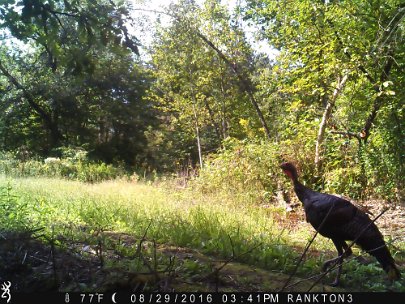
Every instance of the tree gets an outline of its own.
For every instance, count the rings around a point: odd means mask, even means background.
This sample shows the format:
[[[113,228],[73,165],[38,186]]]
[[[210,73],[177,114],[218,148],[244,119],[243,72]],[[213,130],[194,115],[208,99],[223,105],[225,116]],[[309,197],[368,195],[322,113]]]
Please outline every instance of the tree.
[[[94,50],[102,48],[118,49],[127,48],[137,53],[136,40],[129,34],[125,24],[130,13],[125,7],[125,2],[99,1],[50,1],[28,0],[18,2],[8,1],[3,4],[0,11],[1,28],[5,30],[8,40],[19,40],[25,44],[25,49],[38,49],[38,58],[43,65],[40,70],[47,66],[55,76],[55,80],[62,75],[67,77],[94,72]],[[59,146],[64,139],[58,124],[58,116],[49,109],[47,103],[41,95],[41,90],[31,90],[32,85],[20,79],[19,75],[23,76],[21,72],[10,68],[10,64],[5,63],[4,56],[0,63],[0,72],[16,90],[21,91],[26,102],[40,116],[51,135],[51,146]],[[10,50],[4,53],[13,58],[25,53],[29,56],[30,50],[19,53],[15,50]],[[22,64],[27,66],[28,62]]]
[[[129,34],[126,24],[130,19],[127,1],[111,1],[105,0],[97,1],[87,0],[83,1],[71,0],[24,0],[22,1],[7,1],[2,4],[0,12],[0,28],[6,29],[13,37],[26,43],[33,42],[35,46],[40,47],[48,57],[49,66],[55,71],[60,64],[68,64],[74,69],[81,69],[89,58],[87,52],[78,53],[76,48],[71,43],[72,38],[78,43],[86,45],[89,52],[96,44],[112,44],[127,47],[138,54],[137,39]]]
[[[129,165],[139,165],[147,158],[145,132],[149,126],[154,124],[154,112],[150,110],[148,102],[143,98],[151,80],[145,68],[132,54],[138,50],[135,44],[124,25],[129,13],[122,2],[115,4],[111,1],[88,2],[70,1],[24,1],[16,5],[23,5],[22,11],[7,3],[2,11],[4,18],[3,27],[7,27],[9,32],[3,46],[0,61],[0,78],[8,93],[1,96],[3,112],[1,117],[2,129],[3,149],[14,150],[24,146],[35,154],[50,155],[59,146],[80,146],[89,151],[92,157],[108,162],[123,161]],[[10,44],[17,38],[26,43],[20,48],[21,44]],[[46,14],[46,18],[42,19],[41,14]]]
[[[394,97],[391,87],[400,87],[400,83],[391,82],[394,73],[399,72],[403,54],[403,42],[404,5],[395,1],[386,1],[383,5],[378,1],[327,1],[323,2],[303,1],[249,1],[245,13],[245,18],[260,25],[262,29],[261,36],[281,52],[276,60],[277,81],[279,85],[278,90],[288,95],[290,100],[303,104],[306,112],[305,119],[319,119],[318,130],[314,152],[315,168],[322,175],[321,159],[328,159],[327,151],[322,152],[326,138],[330,142],[330,137],[325,136],[328,128],[339,134],[354,138],[361,142],[366,142],[369,137],[372,126],[377,123],[376,119],[379,109]],[[353,109],[354,99],[357,103]],[[309,116],[310,111],[315,114]]]
[[[241,84],[249,79],[241,74],[249,75],[251,67],[251,50],[248,46],[242,32],[237,25],[230,25],[230,17],[225,8],[219,5],[218,1],[207,1],[205,7],[201,8],[191,3],[184,3],[172,7],[169,15],[180,16],[173,19],[172,25],[168,28],[162,28],[158,31],[152,51],[154,74],[156,82],[152,90],[153,98],[157,98],[159,108],[165,113],[164,118],[172,123],[172,127],[177,126],[185,133],[182,138],[194,138],[197,144],[197,152],[200,164],[202,166],[202,149],[209,150],[220,148],[222,140],[230,135],[237,135],[241,130],[239,119],[255,116],[252,108],[248,104],[249,97],[248,90],[252,95],[252,87],[247,90]],[[183,155],[193,155],[192,149],[187,148]],[[236,64],[240,70],[236,71]]]
[[[24,145],[32,151],[41,155],[49,155],[57,146],[48,127],[43,125],[43,119],[25,100],[31,97],[41,110],[52,120],[63,139],[61,143],[65,146],[85,147],[95,158],[110,162],[121,160],[130,165],[142,162],[146,157],[144,132],[149,126],[154,124],[154,113],[150,111],[149,102],[143,98],[150,82],[148,74],[143,66],[132,58],[131,54],[113,52],[106,50],[95,50],[94,69],[91,73],[79,75],[69,75],[60,69],[54,72],[50,71],[37,53],[24,57],[23,61],[12,61],[13,67],[7,67],[18,79],[20,87],[16,89],[8,85],[9,92],[1,97],[3,110],[2,118],[4,122],[3,130],[9,130],[3,133],[4,143],[3,149],[12,150]],[[4,78],[6,87],[8,81]]]

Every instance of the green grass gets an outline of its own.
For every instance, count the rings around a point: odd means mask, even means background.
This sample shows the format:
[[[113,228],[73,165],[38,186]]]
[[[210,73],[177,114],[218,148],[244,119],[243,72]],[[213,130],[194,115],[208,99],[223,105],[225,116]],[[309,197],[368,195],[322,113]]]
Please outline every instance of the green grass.
[[[125,232],[141,238],[146,233],[148,239],[163,244],[193,248],[217,257],[228,258],[234,255],[237,261],[267,269],[290,273],[307,242],[312,236],[313,230],[306,226],[292,232],[274,219],[283,217],[283,211],[274,207],[264,208],[251,202],[220,193],[202,194],[191,189],[176,190],[172,183],[157,186],[141,183],[133,183],[126,181],[111,181],[93,184],[58,179],[36,178],[9,179],[2,177],[0,183],[4,188],[8,183],[18,205],[25,210],[25,217],[19,220],[32,227],[44,227],[46,235],[61,235],[71,238],[86,238],[103,231]],[[351,270],[344,278],[348,286],[354,286],[358,290],[386,290],[385,275],[380,268],[374,265],[362,266],[353,261],[344,267]],[[319,273],[321,264],[326,258],[325,254],[315,254],[319,251],[331,253],[328,258],[335,254],[332,243],[319,236],[311,247],[311,253],[299,270],[299,275],[306,277]],[[404,279],[390,288],[405,291]],[[396,247],[405,248],[405,243],[397,243]]]

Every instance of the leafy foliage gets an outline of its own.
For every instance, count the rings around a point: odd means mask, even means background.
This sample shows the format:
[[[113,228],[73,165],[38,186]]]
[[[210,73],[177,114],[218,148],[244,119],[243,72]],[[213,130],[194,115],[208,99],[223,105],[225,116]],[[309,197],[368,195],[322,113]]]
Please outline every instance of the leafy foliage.
[[[243,194],[248,198],[262,200],[270,199],[273,194],[277,189],[277,179],[279,168],[272,165],[278,162],[279,156],[279,152],[276,146],[264,143],[245,142],[232,139],[228,139],[224,144],[223,150],[217,155],[208,160],[204,169],[201,171],[196,183],[199,189],[204,192],[215,192],[219,190],[227,192],[231,195]]]
[[[342,181],[336,190],[346,192],[355,197],[363,197],[376,191],[386,197],[403,191],[403,166],[402,139],[403,124],[398,119],[402,112],[401,97],[397,96],[394,88],[402,87],[403,78],[400,70],[403,63],[403,5],[396,1],[388,1],[381,5],[377,2],[346,1],[340,2],[315,3],[311,1],[289,1],[281,5],[273,1],[248,1],[244,11],[246,20],[260,25],[260,35],[280,51],[270,72],[263,69],[258,79],[265,79],[276,82],[277,87],[263,86],[261,91],[272,93],[266,98],[267,108],[279,110],[280,117],[274,117],[276,127],[297,123],[297,128],[313,123],[319,127],[318,135],[305,131],[304,136],[308,144],[316,145],[315,164],[319,145],[321,152],[321,166],[312,171],[319,177],[313,181],[322,187],[326,179],[344,172],[353,183],[352,189]],[[384,173],[386,182],[379,187],[374,183],[377,170]],[[278,128],[280,136],[289,136],[293,141],[297,140],[297,135],[289,133],[291,128]],[[396,166],[387,166],[387,161],[376,163],[381,159],[396,159]],[[388,152],[385,140],[395,140],[388,146],[392,149]],[[347,81],[339,88],[339,82],[347,76]],[[389,124],[385,119],[386,115],[392,117]],[[388,137],[379,132],[387,132],[393,135]],[[385,121],[384,127],[377,127]]]
[[[212,151],[219,148],[223,140],[230,136],[243,137],[244,133],[238,122],[241,117],[255,117],[244,93],[239,90],[236,77],[227,64],[220,57],[217,52],[197,34],[200,33],[234,62],[247,72],[251,67],[251,58],[252,52],[240,27],[236,24],[232,24],[231,18],[225,8],[216,1],[209,1],[201,8],[192,3],[184,2],[172,6],[169,13],[177,16],[169,28],[159,27],[152,48],[152,54],[153,74],[156,80],[150,92],[152,97],[156,102],[156,106],[164,116],[162,118],[168,129],[163,131],[169,142],[176,142],[181,150],[180,157],[184,159],[190,158],[195,163],[197,158],[196,144],[198,140],[203,151]],[[174,136],[168,133],[174,131]]]
[[[360,200],[381,198],[388,201],[403,201],[405,177],[404,109],[405,89],[405,5],[400,1],[286,1],[250,0],[239,2],[232,11],[219,0],[192,1],[180,0],[156,13],[166,16],[171,21],[150,23],[147,30],[154,29],[150,45],[142,46],[134,35],[136,17],[127,0],[23,0],[0,2],[0,161],[0,174],[17,179],[12,187],[1,176],[0,199],[0,230],[14,231],[43,226],[43,238],[55,246],[70,248],[63,240],[87,242],[85,254],[91,257],[92,248],[103,266],[102,245],[114,246],[114,260],[105,263],[120,282],[121,268],[128,272],[161,271],[164,258],[155,251],[158,243],[194,248],[210,255],[286,272],[293,268],[299,251],[311,235],[304,223],[287,234],[286,224],[293,216],[274,204],[276,195],[291,188],[278,167],[283,160],[297,164],[301,180],[313,188]],[[365,266],[351,260],[344,280],[362,290],[385,291],[386,285],[380,277],[381,269],[372,264]],[[214,270],[197,260],[185,260],[169,266],[190,275]],[[111,231],[143,236],[136,249],[114,243],[106,233]],[[321,258],[310,255],[298,274],[309,276],[319,272]],[[161,183],[159,188],[137,182],[150,174]],[[181,191],[177,180],[158,179],[161,173],[182,175]],[[330,249],[331,245],[316,239],[314,251]],[[393,291],[404,291],[403,280],[390,286]],[[402,239],[395,250],[402,260],[404,243]],[[126,258],[116,262],[116,253]]]
[[[145,58],[135,57],[138,41],[129,33],[132,18],[130,8],[125,1],[49,1],[31,0],[3,4],[1,13],[5,39],[10,42],[2,45],[0,60],[1,115],[0,120],[0,146],[2,150],[19,153],[28,159],[60,156],[56,149],[72,146],[86,150],[90,159],[111,164],[121,164],[139,172],[198,172],[205,163],[209,168],[200,174],[205,187],[226,187],[226,176],[218,177],[212,168],[222,161],[232,167],[231,159],[235,154],[240,140],[247,155],[243,155],[239,169],[228,176],[254,175],[260,176],[258,183],[249,177],[246,182],[252,192],[255,187],[271,195],[276,187],[265,180],[266,170],[275,175],[278,162],[283,159],[293,160],[300,165],[302,177],[318,189],[334,191],[357,198],[373,196],[402,200],[404,183],[403,100],[404,29],[403,5],[394,0],[383,3],[354,1],[318,3],[311,1],[289,1],[281,5],[273,1],[249,1],[231,11],[219,1],[208,0],[200,5],[192,1],[178,1],[162,11],[171,21],[167,24],[156,23],[151,45]],[[265,44],[273,50],[272,55],[257,51],[256,43]],[[247,34],[249,26],[258,32],[254,38]],[[257,113],[261,113],[269,130],[264,130],[263,123]],[[266,154],[265,149],[278,152]],[[264,163],[254,162],[256,156]]]
[[[22,161],[22,160],[14,157],[9,153],[3,153],[0,162],[0,173],[14,177],[33,177],[37,176],[48,177],[64,178],[86,182],[99,182],[125,176],[125,170],[121,167],[109,165],[102,163],[91,162],[87,157],[86,152],[78,150],[74,155],[69,156],[65,154],[63,158],[50,157],[43,160],[27,159]]]
[[[68,68],[75,72],[79,72],[92,67],[90,47],[109,44],[127,47],[137,53],[138,51],[136,40],[129,34],[125,24],[129,18],[129,12],[124,1],[107,1],[45,0],[25,0],[23,1],[7,1],[2,5],[0,26],[7,29],[13,37],[26,42],[31,40],[42,49],[48,58],[50,67],[55,70],[61,65],[67,64]],[[87,46],[85,53],[79,48],[83,45]],[[78,44],[72,45],[72,39]]]

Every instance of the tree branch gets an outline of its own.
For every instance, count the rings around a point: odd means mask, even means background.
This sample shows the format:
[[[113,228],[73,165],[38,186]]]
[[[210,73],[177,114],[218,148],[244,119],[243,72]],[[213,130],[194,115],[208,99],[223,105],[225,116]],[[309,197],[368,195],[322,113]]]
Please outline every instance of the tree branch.
[[[358,140],[359,146],[361,146],[362,140],[363,135],[364,137],[364,133],[357,134],[357,133],[346,131],[331,131],[332,134],[337,134],[345,136],[349,138],[349,139],[356,138]]]
[[[384,100],[382,94],[383,93],[382,89],[379,85],[377,89],[376,87],[375,89],[377,93],[377,96],[374,101],[372,110],[368,116],[364,125],[362,132],[364,135],[363,139],[365,143],[366,142],[370,134],[370,130],[372,126],[377,115],[377,113],[383,104]],[[380,82],[382,83],[388,79],[391,70],[394,62],[393,56],[389,56],[387,61],[382,72],[381,71]]]
[[[241,90],[248,94],[249,100],[254,108],[258,116],[262,126],[264,128],[267,139],[271,139],[270,131],[262,112],[254,96],[252,86],[251,80],[247,77],[243,75],[238,69],[236,64],[232,63],[211,41],[200,32],[196,29],[192,29],[195,34],[203,40],[206,44],[212,48],[233,72],[237,77],[239,81],[239,86]]]
[[[334,29],[333,31],[338,42],[340,46],[343,50],[343,52],[350,61],[352,59],[352,55],[351,54],[344,45],[343,41],[341,37],[335,28],[334,24],[333,24],[332,20],[328,19],[327,20],[327,21],[332,28]],[[359,64],[357,67],[364,75],[369,81],[371,84],[375,85],[375,81],[373,77],[371,75],[366,69],[363,65]]]
[[[348,72],[341,79],[339,77],[337,85],[332,95],[325,108],[321,122],[319,128],[317,137],[315,153],[315,158],[314,163],[315,161],[316,172],[319,173],[321,168],[321,147],[323,143],[327,123],[331,115],[333,107],[339,95],[343,89],[348,79]]]

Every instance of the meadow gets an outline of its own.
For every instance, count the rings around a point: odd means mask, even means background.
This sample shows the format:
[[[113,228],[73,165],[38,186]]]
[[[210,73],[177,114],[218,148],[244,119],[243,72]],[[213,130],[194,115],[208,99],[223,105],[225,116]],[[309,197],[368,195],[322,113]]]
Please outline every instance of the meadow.
[[[278,290],[292,271],[314,231],[304,220],[303,215],[287,212],[273,203],[259,204],[245,196],[231,195],[222,191],[207,193],[192,185],[181,187],[172,179],[155,182],[131,181],[124,179],[94,183],[88,183],[57,178],[34,177],[18,178],[1,177],[0,181],[1,189],[1,203],[3,207],[2,231],[40,231],[35,238],[51,246],[51,250],[69,251],[84,259],[89,258],[105,271],[112,273],[122,272],[135,279],[129,279],[129,285],[152,289],[160,282],[160,273],[168,277],[181,277],[187,284],[176,283],[175,288],[181,290],[199,289],[208,290],[215,287],[207,283],[206,275],[215,273],[218,279],[227,267],[234,263],[246,268],[266,271],[271,281],[255,288]],[[352,259],[344,265],[343,281],[345,290],[370,291],[383,291],[388,290],[405,291],[404,279],[390,285],[385,274],[370,256],[355,249],[355,255],[363,255],[363,260]],[[318,235],[293,279],[297,281],[320,274],[322,262],[336,255],[332,242]],[[63,285],[62,290],[90,290],[94,287],[107,288],[104,281],[101,287],[95,276],[80,284],[80,279],[76,277],[77,282]],[[389,246],[401,266],[405,260],[404,252],[405,242],[402,237]],[[322,280],[326,283],[332,280],[333,273]],[[106,281],[122,281],[122,277],[110,278]],[[243,282],[239,282],[233,288],[243,288]],[[291,290],[301,290],[298,284],[293,286]],[[284,275],[276,280],[274,274]],[[249,289],[248,277],[246,282],[245,289]]]

